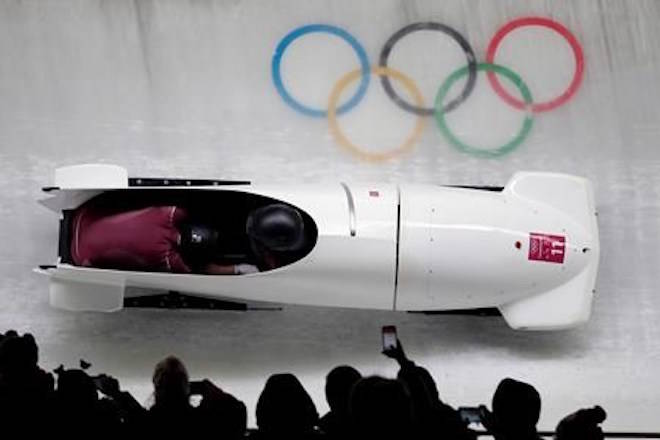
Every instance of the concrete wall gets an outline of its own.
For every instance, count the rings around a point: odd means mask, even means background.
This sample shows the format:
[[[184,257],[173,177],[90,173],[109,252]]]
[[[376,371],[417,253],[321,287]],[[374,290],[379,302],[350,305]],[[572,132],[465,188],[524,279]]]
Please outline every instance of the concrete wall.
[[[114,373],[141,397],[148,396],[150,371],[158,359],[172,351],[188,362],[192,377],[208,376],[246,401],[251,411],[268,374],[289,370],[298,373],[323,411],[323,375],[338,363],[352,363],[366,373],[394,374],[393,365],[379,354],[380,325],[395,323],[410,354],[436,374],[442,396],[455,405],[488,402],[499,379],[508,375],[535,383],[545,400],[541,428],[552,428],[560,416],[582,405],[602,404],[610,413],[606,428],[658,430],[660,345],[660,233],[660,87],[660,3],[653,0],[555,1],[380,0],[294,1],[37,1],[1,0],[0,5],[0,263],[0,329],[15,328],[36,334],[45,366],[74,365],[80,356],[92,362],[96,370]],[[585,175],[594,181],[600,218],[602,254],[593,319],[584,329],[547,334],[513,332],[498,318],[438,317],[292,307],[280,313],[125,311],[111,315],[65,313],[48,308],[46,283],[29,271],[34,265],[54,261],[58,220],[36,204],[40,187],[49,183],[54,167],[81,162],[108,162],[126,166],[132,174],[234,178],[264,181],[403,181],[462,184],[503,184],[516,169],[550,170]],[[559,109],[533,115],[533,128],[517,148],[493,160],[452,148],[431,117],[410,151],[383,163],[364,160],[338,145],[325,118],[311,118],[288,107],[274,88],[270,70],[274,48],[291,29],[311,23],[333,24],[353,34],[362,45],[371,64],[376,64],[383,44],[395,31],[412,22],[437,21],[455,28],[469,41],[479,62],[485,60],[488,43],[498,28],[514,18],[531,15],[553,18],[572,31],[584,50],[584,77],[576,94]],[[560,36],[544,28],[523,28],[505,37],[495,59],[519,74],[537,102],[553,98],[569,85],[576,64],[570,48]],[[341,75],[360,66],[351,48],[335,36],[314,33],[292,43],[282,60],[282,81],[295,97],[310,105],[327,108],[328,93]],[[480,72],[473,94],[446,118],[449,126],[467,141],[488,148],[509,141],[526,115],[501,101]],[[349,138],[371,152],[398,146],[413,128],[417,117],[394,106],[373,76],[363,101],[338,121]],[[420,32],[404,38],[393,48],[389,64],[412,78],[429,104],[446,76],[466,62],[456,44],[440,33]]]

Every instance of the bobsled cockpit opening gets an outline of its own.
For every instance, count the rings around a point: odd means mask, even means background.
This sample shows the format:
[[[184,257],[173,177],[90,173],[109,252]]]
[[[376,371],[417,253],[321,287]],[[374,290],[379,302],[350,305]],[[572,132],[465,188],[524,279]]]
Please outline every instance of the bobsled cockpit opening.
[[[205,269],[208,262],[223,266],[248,264],[256,267],[263,272],[288,266],[300,260],[310,253],[316,244],[318,232],[315,222],[305,211],[284,201],[233,189],[214,190],[194,189],[137,189],[109,191],[95,197],[75,209],[63,212],[60,231],[60,262],[69,264],[108,269],[143,271],[178,271],[168,268],[175,263],[168,260],[166,266],[146,268],[144,264],[136,264],[140,256],[122,249],[111,249],[98,243],[113,246],[112,227],[103,229],[104,218],[110,223],[115,219],[128,220],[129,227],[113,233],[122,235],[125,242],[130,228],[130,220],[149,210],[161,210],[161,221],[169,214],[170,224],[175,224],[175,249],[187,267],[195,274],[210,273]],[[84,245],[84,236],[103,250],[104,255],[92,262],[83,261],[79,247]],[[138,225],[135,230],[142,230],[141,235],[157,234],[157,225]],[[125,256],[126,264],[116,264],[117,255]],[[106,230],[109,236],[102,236]]]

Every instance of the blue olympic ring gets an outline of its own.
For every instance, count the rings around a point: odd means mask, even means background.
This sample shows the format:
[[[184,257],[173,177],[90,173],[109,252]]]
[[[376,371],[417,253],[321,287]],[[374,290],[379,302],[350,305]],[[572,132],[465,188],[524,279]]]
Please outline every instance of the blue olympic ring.
[[[327,117],[327,111],[316,109],[302,104],[293,98],[284,87],[281,76],[281,63],[282,57],[286,49],[295,39],[309,33],[320,32],[328,33],[339,37],[346,41],[355,51],[360,61],[362,74],[360,83],[358,89],[349,101],[338,107],[337,114],[342,114],[352,109],[359,102],[366,92],[370,78],[370,67],[366,52],[356,38],[346,31],[340,28],[334,26],[322,24],[312,24],[303,26],[295,29],[289,33],[280,41],[275,50],[271,65],[273,81],[278,92],[285,102],[294,109],[309,116],[316,117]]]

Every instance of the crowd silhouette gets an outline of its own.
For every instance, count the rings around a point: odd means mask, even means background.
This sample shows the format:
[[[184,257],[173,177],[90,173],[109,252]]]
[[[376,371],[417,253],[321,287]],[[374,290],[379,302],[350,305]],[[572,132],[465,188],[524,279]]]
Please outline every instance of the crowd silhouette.
[[[337,366],[327,374],[325,392],[330,412],[320,417],[312,399],[296,376],[290,373],[274,374],[267,379],[256,406],[256,429],[247,428],[247,409],[244,403],[208,380],[191,381],[184,363],[172,355],[156,363],[153,374],[153,405],[146,409],[110,375],[91,376],[86,371],[90,365],[83,361],[76,370],[60,367],[50,374],[39,367],[38,345],[32,335],[10,330],[0,336],[0,435],[4,438],[28,438],[32,435],[46,435],[67,438],[159,438],[272,439],[300,440],[317,439],[407,439],[462,440],[477,439],[477,433],[464,414],[471,413],[496,440],[531,440],[540,438],[536,428],[541,409],[541,397],[532,385],[509,378],[502,379],[493,396],[490,410],[485,406],[458,410],[442,401],[433,378],[427,370],[407,357],[400,343],[383,351],[384,355],[396,361],[399,366],[397,377],[364,376],[356,369],[347,365]],[[607,416],[600,406],[572,412],[558,423],[555,436],[557,440],[595,440],[604,438],[600,425]],[[191,404],[191,396],[198,396],[198,405]]]

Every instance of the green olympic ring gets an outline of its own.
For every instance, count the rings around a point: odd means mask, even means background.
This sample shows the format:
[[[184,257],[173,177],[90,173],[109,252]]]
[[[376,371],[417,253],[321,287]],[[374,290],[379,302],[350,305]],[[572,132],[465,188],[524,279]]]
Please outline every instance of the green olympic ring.
[[[524,101],[526,114],[521,129],[513,139],[507,143],[494,149],[484,149],[468,145],[459,139],[449,128],[445,119],[445,112],[443,108],[443,103],[446,96],[452,85],[460,78],[468,73],[468,65],[456,70],[447,78],[438,91],[435,101],[435,116],[439,129],[452,145],[461,151],[478,156],[493,158],[500,157],[514,150],[524,139],[529,133],[533,125],[533,121],[531,108],[533,101],[531,93],[528,87],[518,75],[509,69],[500,65],[489,63],[479,63],[477,66],[477,71],[487,71],[502,75],[512,82],[520,91]]]

